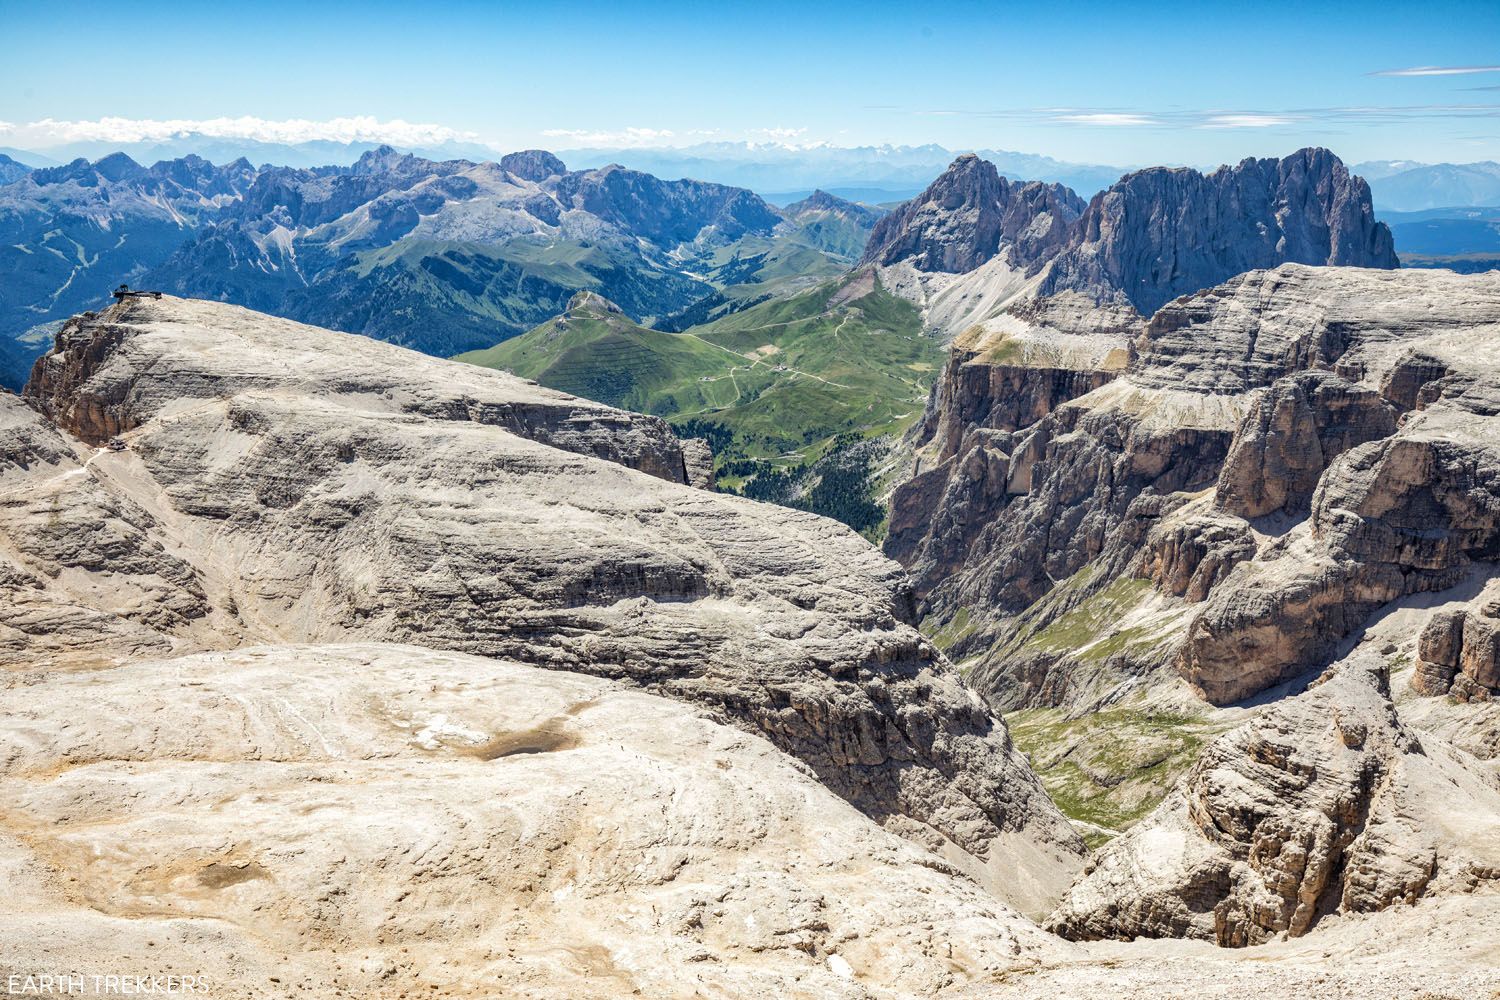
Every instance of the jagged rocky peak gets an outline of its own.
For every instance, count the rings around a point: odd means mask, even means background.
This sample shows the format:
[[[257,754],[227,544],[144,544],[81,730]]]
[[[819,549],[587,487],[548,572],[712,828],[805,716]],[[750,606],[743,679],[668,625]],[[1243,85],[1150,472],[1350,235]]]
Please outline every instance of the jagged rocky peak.
[[[1084,202],[1063,185],[1038,182],[1012,182],[1001,176],[992,164],[971,153],[958,157],[924,192],[884,217],[873,231],[861,262],[892,265],[906,261],[919,270],[965,274],[1009,248],[1019,266],[1031,265],[1064,244],[1070,225],[1084,209]]]
[[[385,173],[406,175],[420,173],[430,169],[434,162],[412,154],[400,152],[388,145],[383,145],[361,155],[351,168],[351,173],[358,175]]]
[[[25,177],[32,172],[32,168],[15,160],[0,152],[0,185],[7,184]]]
[[[1398,264],[1389,228],[1375,220],[1368,185],[1325,148],[1305,148],[1284,158],[1249,159],[1206,175],[1190,168],[1152,168],[1131,173],[1093,198],[1078,224],[1070,246],[1054,261],[1039,291],[1044,295],[1070,289],[1085,292],[1100,301],[1126,301],[1147,316],[1177,296],[1208,288],[1240,273],[1286,262],[1394,269]]]
[[[501,168],[521,179],[535,182],[539,182],[568,172],[565,163],[555,155],[545,150],[531,149],[505,154],[500,161]]]

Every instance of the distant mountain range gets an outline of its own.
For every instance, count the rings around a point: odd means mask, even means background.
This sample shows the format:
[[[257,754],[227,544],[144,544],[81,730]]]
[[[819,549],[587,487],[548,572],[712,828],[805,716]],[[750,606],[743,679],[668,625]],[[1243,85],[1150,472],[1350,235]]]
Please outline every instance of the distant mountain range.
[[[1500,205],[1500,163],[1487,161],[1465,164],[1426,164],[1409,161],[1373,161],[1354,165],[1352,169],[1370,183],[1375,206],[1382,213],[1419,211],[1439,208]]]
[[[716,142],[679,148],[587,147],[560,151],[574,168],[595,168],[617,163],[665,179],[687,178],[748,188],[779,205],[799,200],[819,189],[856,200],[878,202],[900,201],[923,189],[959,152],[936,145],[844,147]],[[378,145],[374,143],[322,141],[288,144],[187,134],[164,141],[127,143],[83,142],[51,147],[42,153],[0,148],[0,153],[30,167],[56,166],[81,158],[91,161],[120,151],[142,164],[196,155],[217,164],[243,159],[252,164],[298,167],[349,166]],[[997,150],[974,150],[1011,179],[1038,179],[1066,184],[1086,196],[1114,182],[1125,170],[1115,166],[1069,163],[1044,156]],[[432,148],[398,147],[403,152],[434,160],[466,159],[476,162],[498,159],[501,152],[483,144],[450,142]]]
[[[122,153],[31,171],[0,187],[0,331],[6,338],[4,383],[14,386],[24,379],[28,359],[46,348],[48,325],[100,303],[120,281],[239,304],[444,355],[490,346],[560,313],[577,290],[595,291],[620,304],[634,320],[681,328],[841,274],[856,257],[880,212],[821,194],[783,212],[746,189],[690,180],[668,181],[620,166],[577,172],[542,150],[510,154],[496,162],[436,161],[382,147],[364,154],[351,166],[256,168],[242,158],[219,167],[196,155],[144,167]]]
[[[632,147],[592,145],[558,151],[577,170],[618,164],[665,179],[686,178],[748,188],[777,206],[799,201],[818,189],[850,200],[876,204],[901,202],[920,192],[962,152],[974,152],[1010,180],[1038,180],[1066,185],[1085,199],[1113,184],[1129,167],[1069,162],[1042,155],[992,149],[961,150],[933,144],[842,147],[818,144],[708,142],[682,147]],[[243,159],[251,164],[310,168],[351,165],[378,143],[319,141],[284,143],[183,134],[167,140],[129,143],[91,141],[71,143],[37,151],[0,147],[0,155],[18,165],[11,169],[0,159],[0,184],[7,183],[13,169],[57,166],[82,158],[92,161],[120,151],[142,164],[196,155],[218,164]],[[1500,162],[1428,163],[1412,160],[1374,160],[1352,165],[1351,170],[1369,181],[1377,211],[1417,211],[1435,208],[1500,205]],[[402,152],[437,161],[460,159],[481,162],[498,159],[500,151],[481,143],[451,141],[428,147],[397,147]]]
[[[318,140],[295,143],[268,142],[245,138],[225,138],[194,133],[183,133],[169,139],[133,142],[107,141],[81,141],[52,146],[41,152],[0,147],[0,153],[33,167],[58,166],[80,158],[92,161],[116,152],[123,153],[141,164],[197,156],[215,163],[227,163],[242,158],[253,164],[296,167],[349,166],[364,154],[380,147],[380,142],[342,142]],[[402,152],[438,160],[457,159],[490,160],[498,157],[499,151],[482,144],[449,141],[438,145],[401,147]]]
[[[1446,268],[1463,273],[1476,273],[1500,268],[1500,207],[1468,207],[1460,206],[1430,209],[1414,212],[1384,212],[1381,217],[1390,225],[1404,267]]]

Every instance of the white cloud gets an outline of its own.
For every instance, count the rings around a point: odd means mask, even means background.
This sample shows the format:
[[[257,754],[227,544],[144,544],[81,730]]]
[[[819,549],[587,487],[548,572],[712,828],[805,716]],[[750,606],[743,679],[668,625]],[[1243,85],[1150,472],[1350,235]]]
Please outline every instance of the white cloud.
[[[1059,116],[1057,120],[1065,123],[1116,127],[1125,126],[1146,126],[1158,124],[1156,120],[1150,116],[1130,113],[1085,113],[1081,114],[1067,114]]]
[[[621,147],[648,146],[675,137],[673,130],[632,127],[620,130],[554,129],[544,130],[542,134],[550,138],[565,139],[584,146],[598,146]]]
[[[760,128],[750,130],[748,134],[753,137],[760,137],[773,142],[784,143],[789,143],[806,134],[808,130],[804,128],[794,128],[782,127],[780,128]]]
[[[1382,70],[1369,74],[1374,76],[1413,77],[1462,75],[1500,72],[1500,65],[1490,65],[1488,66],[1427,66]]]
[[[450,141],[474,141],[476,134],[429,123],[411,123],[398,119],[382,121],[371,116],[342,117],[321,121],[301,119],[271,120],[246,116],[234,118],[154,120],[107,117],[89,121],[64,121],[44,119],[15,128],[19,141],[41,148],[73,142],[88,141],[127,143],[161,141],[194,134],[220,139],[233,139],[289,144],[314,141],[353,142],[385,142],[405,146],[432,145]]]
[[[1202,125],[1206,128],[1232,129],[1241,128],[1261,128],[1293,124],[1295,119],[1285,116],[1269,114],[1221,114],[1210,116]]]

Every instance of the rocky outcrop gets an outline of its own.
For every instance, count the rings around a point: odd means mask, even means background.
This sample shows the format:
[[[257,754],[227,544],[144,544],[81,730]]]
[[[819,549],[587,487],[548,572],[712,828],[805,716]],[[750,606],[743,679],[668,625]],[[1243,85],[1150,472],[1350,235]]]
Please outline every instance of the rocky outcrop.
[[[1240,518],[1222,516],[1210,511],[1191,511],[1179,517],[1167,517],[1152,529],[1135,570],[1137,576],[1151,580],[1158,590],[1194,603],[1202,602],[1236,565],[1254,557],[1258,547],[1251,528]]]
[[[206,325],[180,327],[181,338],[142,336],[139,326],[161,315],[157,307],[138,301],[72,319],[57,332],[54,351],[37,361],[25,393],[60,427],[91,445],[143,426],[185,399],[207,404],[241,392],[284,393],[295,388],[315,393],[367,394],[392,412],[428,419],[466,421],[493,426],[552,447],[601,458],[674,482],[687,482],[682,444],[662,420],[622,411],[528,383],[504,373],[471,371],[469,366],[454,366],[442,380],[412,381],[400,366],[409,363],[409,352],[361,339],[308,337],[300,354],[277,355],[272,346],[291,342],[309,327],[230,308],[214,318],[204,306],[184,306],[185,313],[200,316]],[[217,343],[229,355],[209,375],[197,369],[196,353],[214,350]],[[139,372],[158,363],[183,378],[141,381]],[[166,352],[168,357],[159,361],[154,351]]]
[[[907,566],[922,566],[922,578],[951,572],[988,518],[1014,495],[1027,492],[1034,455],[1025,455],[1012,471],[1010,457],[1020,439],[1015,432],[1026,430],[1063,404],[1112,380],[1115,371],[995,363],[995,350],[988,345],[960,346],[956,343],[912,440],[919,450],[918,468],[911,479],[897,487],[893,495],[885,552]],[[939,550],[951,554],[943,569],[935,565]],[[919,583],[919,591],[926,593],[931,584]],[[932,515],[948,509],[941,522]]]
[[[1065,881],[1083,850],[992,716],[914,628],[902,572],[851,531],[823,518],[685,487],[682,448],[659,421],[583,402],[506,375],[223,306],[168,298],[125,305],[67,329],[28,390],[58,424],[92,440],[121,433],[129,447],[94,459],[95,474],[125,484],[165,521],[247,638],[278,642],[401,641],[620,679],[693,704],[771,739],[867,814],[940,849],[981,880],[1031,908]]]
[[[921,480],[893,497],[891,552],[900,552],[913,571],[921,610],[945,616],[963,607],[1019,612],[1106,551],[1135,500],[1144,493],[1159,495],[1203,489],[1214,482],[1231,438],[1225,427],[1181,425],[1160,410],[1166,399],[1119,379],[1065,404],[1021,432],[1001,437],[974,435],[974,441],[1003,442],[1006,458],[1004,486],[994,476],[976,478],[977,462],[966,457],[953,460],[951,467],[971,474],[946,476],[942,493],[924,517]],[[1155,408],[1160,415],[1142,420],[1143,410]],[[920,540],[906,549],[900,546],[912,537]],[[948,466],[941,466],[929,475],[941,476]]]
[[[505,154],[498,163],[502,169],[526,181],[539,182],[567,173],[566,165],[561,159],[548,151],[532,149]]]
[[[1189,168],[1152,168],[1132,173],[1093,198],[1076,227],[1071,243],[1052,264],[1038,292],[1044,296],[1067,290],[1085,291],[1102,301],[1125,300],[1146,316],[1178,296],[1214,286],[1240,273],[1287,263],[1393,268],[1398,265],[1389,228],[1375,220],[1368,185],[1326,149],[1308,148],[1281,159],[1249,159],[1206,175]]]
[[[1425,695],[1451,695],[1461,701],[1488,701],[1500,694],[1500,604],[1492,601],[1483,605],[1477,612],[1464,610],[1435,612],[1424,627],[1418,640],[1416,668],[1411,679],[1412,688]]]
[[[1193,937],[1231,946],[1257,945],[1279,935],[1305,935],[1327,915],[1376,911],[1413,902],[1431,893],[1463,891],[1500,874],[1500,789],[1464,752],[1416,735],[1403,724],[1391,703],[1387,670],[1379,660],[1358,658],[1337,667],[1309,692],[1279,704],[1210,746],[1172,795],[1140,824],[1104,848],[1052,917],[1048,926],[1069,938]]]
[[[1062,185],[1037,182],[1017,183],[1000,176],[992,164],[969,153],[959,158],[921,194],[881,219],[872,232],[861,263],[894,264],[908,261],[919,270],[958,273],[971,271],[1002,252],[1008,253],[1016,264],[1023,267],[1042,260],[1062,246],[1084,206],[1076,194]]]
[[[1305,533],[1266,558],[1239,568],[1211,597],[1189,631],[1178,663],[1184,676],[1215,704],[1235,701],[1291,678],[1327,660],[1337,645],[1380,605],[1408,594],[1441,590],[1457,583],[1475,560],[1490,560],[1500,553],[1500,458],[1487,441],[1490,421],[1458,407],[1429,410],[1411,417],[1398,435],[1352,448],[1331,465],[1318,487]]]
[[[1294,513],[1305,512],[1321,475],[1334,458],[1357,445],[1387,437],[1396,431],[1396,410],[1374,390],[1360,387],[1327,372],[1308,372],[1279,379],[1253,402],[1237,431],[1216,487],[1216,504],[1221,509],[1241,517],[1254,518],[1277,512]]]
[[[942,330],[963,323],[922,424],[909,442],[920,458],[914,478],[893,492],[886,550],[915,573],[920,611],[938,628],[964,614],[973,623],[957,652],[968,656],[1011,646],[1014,618],[1090,562],[1105,555],[1109,574],[1093,573],[1091,588],[1128,569],[1161,582],[1167,592],[1201,601],[1253,552],[1239,527],[1217,537],[1179,523],[1157,536],[1152,555],[1141,554],[1164,496],[1222,485],[1225,514],[1248,517],[1304,511],[1322,469],[1343,450],[1390,433],[1402,398],[1415,399],[1428,354],[1397,365],[1390,351],[1414,350],[1412,330],[1436,336],[1476,315],[1468,302],[1433,309],[1432,288],[1413,289],[1372,269],[1395,267],[1388,230],[1373,221],[1367,188],[1325,150],[1306,150],[1282,160],[1252,160],[1207,176],[1188,170],[1142,170],[1097,196],[1064,240],[1018,272],[959,255],[970,272],[939,287],[929,280],[890,283],[915,295]],[[936,225],[932,242],[913,238],[876,260],[930,268],[932,248],[962,247]],[[1255,404],[1261,408],[1243,425],[1249,392],[1309,370],[1331,370],[1350,387],[1290,382]],[[970,205],[984,188],[982,172],[972,165],[939,189],[956,206]],[[1285,261],[1362,266],[1324,287],[1305,266],[1241,273]],[[1000,486],[991,454],[1004,454],[1006,485]],[[1389,396],[1378,392],[1377,372],[1392,379]],[[935,216],[957,226],[968,209]],[[977,430],[1003,430],[1010,437],[979,436]]]

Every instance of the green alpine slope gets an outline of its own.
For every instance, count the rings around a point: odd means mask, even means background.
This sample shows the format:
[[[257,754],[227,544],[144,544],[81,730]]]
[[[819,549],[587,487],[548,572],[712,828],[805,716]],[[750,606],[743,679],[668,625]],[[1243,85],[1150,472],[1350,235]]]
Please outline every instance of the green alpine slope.
[[[594,293],[580,292],[573,297],[566,312],[522,335],[489,348],[458,355],[457,360],[512,372],[565,392],[623,408],[661,415],[673,413],[682,384],[722,375],[737,360],[723,350],[688,336],[661,332],[638,325],[611,302]]]
[[[564,314],[524,334],[483,350],[458,355],[458,360],[510,371],[560,390],[667,418],[676,424],[717,425],[733,436],[729,447],[719,450],[722,462],[738,458],[771,459],[791,465],[817,458],[834,437],[853,432],[865,437],[901,431],[919,416],[942,357],[939,345],[921,335],[917,308],[883,290],[870,272],[862,272],[785,299],[774,300],[677,334],[641,327],[601,296],[580,292]]]
[[[588,292],[576,295],[567,312],[521,336],[457,358],[462,361],[507,370],[563,391],[666,418],[686,436],[706,436],[713,443],[720,486],[764,499],[823,508],[863,530],[874,530],[880,515],[866,502],[870,491],[837,484],[863,481],[872,455],[862,444],[898,434],[919,418],[942,359],[941,346],[922,335],[917,308],[885,291],[872,272],[861,270],[787,298],[772,300],[677,334],[640,327],[609,302]],[[838,473],[825,478],[820,462]]]

